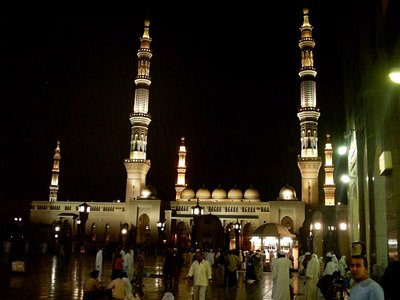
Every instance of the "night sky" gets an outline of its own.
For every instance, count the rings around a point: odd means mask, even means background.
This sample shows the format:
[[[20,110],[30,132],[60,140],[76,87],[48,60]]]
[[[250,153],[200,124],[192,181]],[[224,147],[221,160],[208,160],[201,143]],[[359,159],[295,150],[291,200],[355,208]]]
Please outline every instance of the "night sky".
[[[236,186],[244,191],[251,185],[259,190],[263,201],[275,200],[282,186],[288,184],[294,187],[300,197],[300,173],[296,163],[300,150],[300,129],[296,111],[300,105],[300,51],[298,45],[303,18],[302,5],[277,1],[266,8],[256,5],[245,7],[231,3],[225,7],[203,5],[136,8],[117,7],[100,13],[42,13],[28,16],[5,14],[1,20],[0,67],[2,102],[0,165],[2,183],[1,196],[7,200],[48,200],[53,158],[57,140],[61,141],[61,163],[59,200],[83,201],[111,201],[125,198],[126,171],[122,161],[129,156],[130,128],[129,115],[133,107],[139,38],[143,33],[143,19],[149,14],[153,54],[151,62],[151,78],[149,112],[153,118],[149,128],[147,157],[152,163],[146,182],[157,188],[159,198],[170,200],[175,197],[176,170],[180,137],[185,135],[187,150],[187,183],[195,190],[205,185],[211,192],[219,186],[227,191]],[[317,69],[317,102],[321,112],[319,123],[319,145],[322,158],[326,132],[330,132],[336,145],[342,143],[345,124],[340,63],[341,39],[332,1],[319,1],[318,5],[310,5],[310,18],[316,43],[314,63]]]

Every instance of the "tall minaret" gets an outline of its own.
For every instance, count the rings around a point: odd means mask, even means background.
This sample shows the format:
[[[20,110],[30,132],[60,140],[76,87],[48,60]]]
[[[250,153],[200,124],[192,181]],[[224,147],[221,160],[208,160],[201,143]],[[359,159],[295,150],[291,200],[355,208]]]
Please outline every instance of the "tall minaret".
[[[179,147],[178,157],[177,176],[177,182],[175,186],[176,194],[176,200],[179,200],[181,197],[181,193],[187,186],[185,179],[186,167],[186,154],[185,137],[181,137],[181,143]]]
[[[333,155],[333,151],[332,144],[330,140],[330,134],[327,134],[327,139],[324,152],[325,152],[325,166],[324,164],[325,176],[324,190],[325,196],[325,206],[334,206],[335,204],[335,192],[336,188],[334,180],[334,176]]]
[[[51,184],[49,188],[50,190],[49,201],[52,202],[56,202],[57,200],[57,194],[59,189],[59,185],[58,181],[59,179],[60,165],[61,154],[60,156],[60,141],[57,141],[57,145],[55,151],[52,172]]]
[[[151,117],[148,113],[149,95],[149,87],[151,83],[150,74],[150,61],[152,57],[152,52],[150,48],[151,39],[149,33],[150,20],[145,20],[144,25],[144,31],[143,35],[140,39],[140,47],[137,53],[138,59],[137,75],[135,81],[136,86],[133,111],[130,115],[131,129],[130,155],[129,159],[125,159],[124,164],[127,171],[127,175],[126,194],[125,201],[135,200],[140,194],[146,183],[146,176],[150,168],[150,160],[146,159],[148,127],[151,121]]]
[[[318,192],[318,176],[321,165],[321,159],[318,155],[318,119],[320,115],[319,108],[316,107],[316,85],[315,78],[317,74],[313,60],[313,50],[315,45],[315,41],[312,37],[312,27],[309,22],[308,9],[303,10],[304,15],[302,27],[300,27],[301,35],[299,46],[301,50],[301,67],[299,73],[301,81],[301,106],[298,111],[297,115],[300,121],[301,145],[301,154],[298,158],[298,166],[300,170],[302,178],[302,194],[301,192],[302,201],[309,205],[319,205]]]

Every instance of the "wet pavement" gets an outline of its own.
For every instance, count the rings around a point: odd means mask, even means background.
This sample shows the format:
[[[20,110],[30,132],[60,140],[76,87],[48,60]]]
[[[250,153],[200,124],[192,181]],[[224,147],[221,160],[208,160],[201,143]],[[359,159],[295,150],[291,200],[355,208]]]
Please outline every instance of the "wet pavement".
[[[21,273],[11,272],[7,257],[3,254],[1,258],[0,269],[0,287],[2,292],[1,299],[33,300],[37,299],[62,300],[81,300],[83,296],[83,285],[90,272],[94,267],[95,257],[91,255],[75,255],[66,260],[54,255],[31,255],[26,259],[25,272]],[[244,271],[239,271],[238,287],[230,287],[210,286],[207,291],[206,299],[253,300],[264,300],[271,299],[272,287],[271,272],[263,272],[263,278],[260,282],[251,284],[243,282]],[[143,295],[142,300],[161,300],[164,293],[164,288],[162,276],[163,257],[145,257],[145,269],[148,275],[144,279]],[[186,279],[188,269],[183,267],[178,285],[174,291],[175,299],[187,300],[192,298],[192,283]],[[110,281],[111,271],[111,260],[105,259],[103,269],[102,283],[106,284]],[[295,272],[295,291],[297,294],[297,286],[299,281]],[[304,299],[304,296],[295,296],[297,300]]]

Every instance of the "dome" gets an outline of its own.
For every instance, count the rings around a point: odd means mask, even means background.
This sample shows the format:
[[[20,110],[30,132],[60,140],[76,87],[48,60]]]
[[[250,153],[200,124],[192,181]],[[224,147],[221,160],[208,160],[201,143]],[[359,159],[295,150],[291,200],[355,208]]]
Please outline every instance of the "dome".
[[[242,199],[243,197],[243,193],[240,189],[236,188],[232,188],[228,193],[228,198],[231,199]]]
[[[154,186],[150,185],[147,185],[141,192],[141,196],[142,198],[146,198],[155,197],[157,194],[157,192]]]
[[[208,189],[204,188],[200,188],[196,193],[196,198],[203,199],[210,199],[211,197],[210,191]]]
[[[297,200],[296,193],[293,187],[287,185],[283,187],[282,187],[279,193],[279,197],[278,200]]]
[[[244,194],[244,198],[247,199],[259,199],[259,192],[255,189],[251,187],[247,189]]]
[[[280,224],[270,223],[266,223],[256,228],[254,232],[249,235],[254,236],[259,236],[264,237],[268,236],[277,237],[290,237],[294,238],[295,236],[294,234],[290,233],[288,229],[284,226]]]
[[[221,188],[216,188],[212,193],[212,198],[215,199],[226,199],[226,197],[227,195],[225,190]]]
[[[187,200],[195,198],[195,194],[193,190],[194,189],[186,188],[181,192],[181,199],[185,199]]]

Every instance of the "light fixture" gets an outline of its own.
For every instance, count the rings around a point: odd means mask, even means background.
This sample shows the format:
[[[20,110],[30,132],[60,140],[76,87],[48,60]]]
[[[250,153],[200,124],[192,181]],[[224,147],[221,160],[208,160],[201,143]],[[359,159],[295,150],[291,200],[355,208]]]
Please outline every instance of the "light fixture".
[[[400,84],[400,70],[398,67],[397,69],[394,69],[389,73],[389,77],[391,81],[397,84]]]

